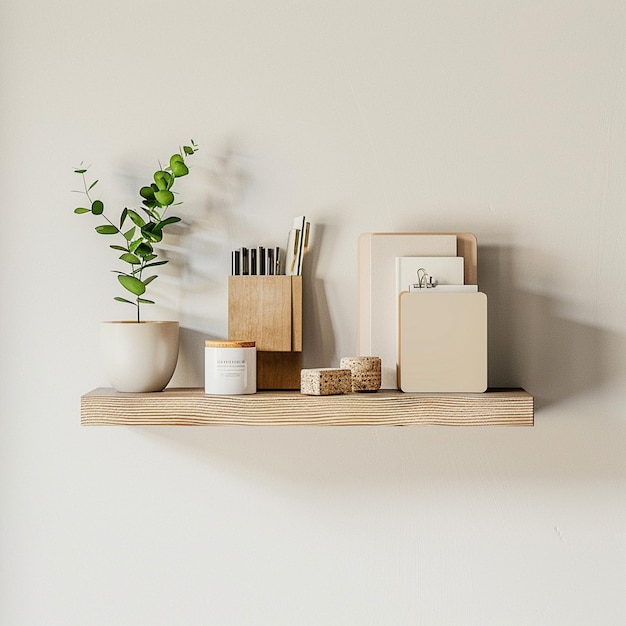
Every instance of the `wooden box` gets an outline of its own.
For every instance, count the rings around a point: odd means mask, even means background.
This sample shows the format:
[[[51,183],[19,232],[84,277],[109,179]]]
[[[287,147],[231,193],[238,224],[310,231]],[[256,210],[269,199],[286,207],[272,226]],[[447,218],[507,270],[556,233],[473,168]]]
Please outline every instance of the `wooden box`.
[[[300,388],[300,372],[302,365],[302,276],[270,275],[266,276],[229,276],[228,311],[228,339],[251,340],[256,341],[257,357],[257,389],[287,390]]]

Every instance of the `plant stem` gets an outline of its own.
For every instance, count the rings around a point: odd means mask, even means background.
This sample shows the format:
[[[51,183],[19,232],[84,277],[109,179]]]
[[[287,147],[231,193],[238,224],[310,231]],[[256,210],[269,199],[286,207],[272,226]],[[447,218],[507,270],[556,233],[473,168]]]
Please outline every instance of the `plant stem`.
[[[137,309],[137,323],[140,323],[140,301],[139,303],[140,296],[137,296],[137,301],[136,305]],[[142,280],[142,274],[144,262],[142,258],[138,275],[139,280]],[[134,266],[133,264],[133,268],[134,270]]]

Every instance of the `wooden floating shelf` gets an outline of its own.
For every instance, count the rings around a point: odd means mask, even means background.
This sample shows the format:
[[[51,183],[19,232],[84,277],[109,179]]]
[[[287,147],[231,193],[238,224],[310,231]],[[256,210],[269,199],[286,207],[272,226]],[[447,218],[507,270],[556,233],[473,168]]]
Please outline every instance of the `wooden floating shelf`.
[[[109,388],[98,388],[81,397],[81,425],[214,426],[295,426],[398,426],[421,425],[482,426],[487,425],[534,426],[534,398],[522,389],[491,389],[484,393],[448,393],[444,394],[408,393],[392,390],[329,396],[308,396],[296,391],[262,391],[252,395],[226,396],[208,396],[200,388],[174,388],[155,393],[121,393]]]

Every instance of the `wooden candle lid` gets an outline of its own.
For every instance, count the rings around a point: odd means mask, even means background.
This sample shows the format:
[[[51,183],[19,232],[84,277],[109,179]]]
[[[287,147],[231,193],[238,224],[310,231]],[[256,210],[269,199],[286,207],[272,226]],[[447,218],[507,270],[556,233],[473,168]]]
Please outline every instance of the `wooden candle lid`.
[[[255,341],[235,340],[205,340],[205,347],[212,348],[252,348],[256,345]]]

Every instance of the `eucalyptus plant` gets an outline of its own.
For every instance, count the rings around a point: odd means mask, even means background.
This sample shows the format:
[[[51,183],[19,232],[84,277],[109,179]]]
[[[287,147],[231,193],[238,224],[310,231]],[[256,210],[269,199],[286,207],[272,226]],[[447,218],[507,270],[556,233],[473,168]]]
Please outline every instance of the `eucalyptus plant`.
[[[82,178],[83,189],[77,192],[84,195],[88,201],[88,206],[75,207],[74,214],[93,214],[106,222],[95,227],[97,233],[107,236],[117,236],[116,242],[109,247],[120,253],[119,260],[126,264],[125,271],[113,270],[127,297],[115,296],[116,301],[136,306],[137,323],[141,321],[141,305],[155,303],[145,296],[147,288],[159,276],[153,273],[153,268],[167,264],[169,259],[159,259],[157,245],[163,240],[163,231],[169,226],[180,221],[180,217],[166,214],[170,206],[177,205],[173,189],[176,179],[185,176],[190,172],[185,159],[197,151],[197,146],[192,139],[189,145],[184,145],[179,151],[170,157],[168,166],[164,167],[160,164],[153,176],[153,182],[140,188],[139,194],[142,199],[142,206],[137,210],[124,208],[116,222],[105,213],[105,206],[102,200],[95,198],[94,190],[99,181],[88,182],[86,174],[89,168],[78,167],[73,171]]]

